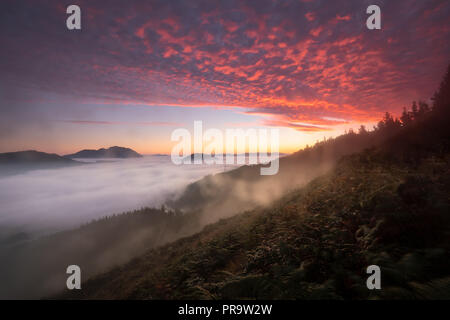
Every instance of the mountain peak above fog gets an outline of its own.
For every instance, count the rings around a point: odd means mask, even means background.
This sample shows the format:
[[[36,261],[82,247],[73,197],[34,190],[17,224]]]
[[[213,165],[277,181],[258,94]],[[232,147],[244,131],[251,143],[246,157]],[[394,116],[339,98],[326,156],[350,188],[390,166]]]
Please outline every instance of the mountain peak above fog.
[[[133,150],[129,148],[114,146],[107,149],[101,148],[97,150],[91,149],[85,149],[73,154],[66,155],[65,158],[135,158],[142,157],[142,155]]]
[[[54,154],[51,154],[34,150],[28,150],[26,151],[11,152],[5,153],[0,153],[0,177],[13,175],[25,172],[30,170],[43,169],[51,169],[82,164],[80,162]]]
[[[75,161],[60,156],[56,154],[51,154],[34,150],[26,150],[28,151],[23,151],[3,153],[0,154],[0,164],[24,164],[47,163],[52,162],[65,163],[75,163]]]

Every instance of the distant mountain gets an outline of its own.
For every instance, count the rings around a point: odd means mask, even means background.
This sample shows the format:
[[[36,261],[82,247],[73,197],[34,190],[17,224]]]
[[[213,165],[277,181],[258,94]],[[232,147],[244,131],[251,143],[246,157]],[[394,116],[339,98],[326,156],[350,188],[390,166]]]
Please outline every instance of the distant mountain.
[[[51,154],[37,151],[33,150],[25,151],[2,153],[0,155],[0,165],[21,164],[26,164],[49,163],[76,163],[76,161],[69,159],[63,157],[56,154]]]
[[[40,169],[49,169],[82,164],[80,162],[60,156],[56,154],[52,154],[31,150],[28,151],[11,152],[5,153],[0,153],[0,175],[10,175],[20,173],[26,171]]]
[[[192,154],[187,156],[183,158],[183,161],[188,160],[189,160],[190,157],[191,162],[193,162],[196,156],[203,161],[204,160],[209,160],[214,158],[215,157],[218,159],[222,158],[225,163],[227,161],[227,157],[231,155],[233,162],[238,164],[236,160],[239,158],[243,158],[247,160],[246,161],[253,157],[258,160],[259,154],[257,153],[234,153],[236,154],[230,153],[225,153],[220,155],[218,154],[214,156],[214,155],[202,153],[194,153]],[[286,153],[278,153],[278,157],[281,157],[287,155]]]
[[[201,158],[202,164],[204,159],[205,160],[213,158],[214,157],[208,154],[199,153],[195,153],[190,155],[189,155],[183,158],[183,162],[184,162],[190,159],[191,162],[193,163],[195,159],[196,155],[200,160]],[[222,155],[222,158],[225,159],[225,155]],[[218,156],[217,154],[217,158],[220,158],[219,154]]]
[[[97,150],[87,149],[78,152],[73,154],[66,155],[65,158],[138,158],[143,156],[129,148],[115,146],[107,149],[103,148]]]

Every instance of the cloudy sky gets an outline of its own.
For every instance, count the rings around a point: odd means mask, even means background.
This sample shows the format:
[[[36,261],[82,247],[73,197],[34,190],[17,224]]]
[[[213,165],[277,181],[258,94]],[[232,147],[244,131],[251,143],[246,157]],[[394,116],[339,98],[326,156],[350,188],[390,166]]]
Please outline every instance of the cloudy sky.
[[[44,1],[2,0],[0,12],[0,152],[34,149],[50,152],[67,153],[80,149],[119,145],[131,147],[142,153],[171,152],[170,133],[178,127],[193,128],[193,120],[203,120],[205,128],[254,127],[277,127],[281,129],[281,151],[290,152],[325,136],[334,136],[351,127],[356,128],[361,124],[374,124],[386,110],[397,114],[413,100],[429,98],[436,89],[450,59],[450,2],[445,0],[364,1],[263,0],[105,1]],[[82,31],[69,31],[66,27],[66,7],[71,4],[79,5],[82,12]],[[366,8],[373,3],[379,5],[382,13],[382,30],[366,29]]]

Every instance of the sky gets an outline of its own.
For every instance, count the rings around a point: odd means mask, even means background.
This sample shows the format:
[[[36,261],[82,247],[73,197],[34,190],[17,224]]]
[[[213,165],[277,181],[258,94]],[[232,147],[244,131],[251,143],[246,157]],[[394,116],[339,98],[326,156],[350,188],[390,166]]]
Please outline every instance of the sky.
[[[203,121],[204,128],[280,128],[280,152],[293,152],[324,137],[335,136],[364,124],[370,128],[388,111],[397,115],[414,100],[428,100],[437,88],[450,58],[450,2],[445,0],[405,0],[401,1],[357,0],[335,1],[293,0],[213,1],[209,0],[83,1],[3,0],[0,9],[0,152],[34,149],[62,154],[75,152],[81,149],[107,147],[115,145],[130,147],[141,153],[169,153],[175,143],[170,140],[171,134],[177,127],[192,130],[195,119]],[[81,30],[67,30],[66,25],[66,7],[75,3],[81,7]],[[381,30],[368,30],[366,26],[366,7],[376,3],[381,9]]]

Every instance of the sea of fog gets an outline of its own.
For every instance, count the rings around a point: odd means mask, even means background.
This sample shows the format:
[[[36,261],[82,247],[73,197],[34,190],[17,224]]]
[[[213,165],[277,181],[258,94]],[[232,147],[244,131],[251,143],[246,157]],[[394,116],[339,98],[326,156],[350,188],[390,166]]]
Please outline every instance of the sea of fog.
[[[75,227],[101,217],[124,212],[147,206],[157,207],[164,203],[168,198],[173,197],[180,193],[186,185],[199,179],[206,175],[224,171],[224,167],[220,165],[174,165],[169,156],[144,156],[144,158],[103,161],[87,163],[81,166],[29,171],[19,174],[0,178],[0,230],[4,232],[10,231],[15,232],[21,231],[37,233],[53,232]],[[231,169],[232,165],[225,168]]]

